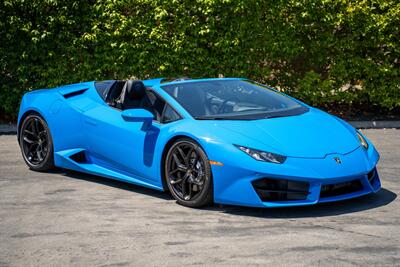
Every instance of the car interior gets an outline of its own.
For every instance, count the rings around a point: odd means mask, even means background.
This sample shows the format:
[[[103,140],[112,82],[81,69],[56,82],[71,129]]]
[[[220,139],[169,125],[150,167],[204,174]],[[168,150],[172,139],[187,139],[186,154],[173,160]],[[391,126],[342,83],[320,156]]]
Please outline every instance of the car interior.
[[[155,120],[164,123],[179,119],[180,117],[165,101],[152,90],[150,88],[146,88],[142,81],[138,80],[116,80],[112,86],[106,98],[106,101],[108,105],[119,110],[134,109],[146,109],[154,115]]]
[[[195,117],[199,116],[203,116],[205,114],[209,114],[210,112],[208,106],[209,102],[207,100],[206,92],[203,90],[186,90],[177,86],[176,85],[173,90],[172,96],[186,109],[191,111],[192,115]]]

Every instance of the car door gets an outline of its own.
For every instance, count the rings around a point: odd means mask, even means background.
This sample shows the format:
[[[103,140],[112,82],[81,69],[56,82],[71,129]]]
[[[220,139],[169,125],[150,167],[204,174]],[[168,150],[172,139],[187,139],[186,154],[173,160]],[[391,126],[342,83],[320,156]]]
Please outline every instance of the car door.
[[[148,159],[148,144],[149,140],[155,143],[160,130],[160,124],[155,122],[147,129],[143,129],[143,122],[138,122],[126,121],[121,115],[121,111],[108,106],[102,105],[87,111],[83,115],[84,128],[87,138],[86,150],[94,163],[112,170],[138,178],[154,180],[156,178],[148,176],[149,170],[152,164]]]
[[[158,178],[151,176],[153,164],[154,150],[162,125],[160,122],[162,113],[167,103],[152,91],[148,91],[148,95],[152,105],[145,108],[155,115],[152,125],[146,129],[143,128],[143,122],[138,122],[128,121],[123,118],[121,110],[105,105],[99,105],[83,113],[83,123],[87,139],[86,149],[91,159],[97,164],[110,169],[138,178],[153,180]]]

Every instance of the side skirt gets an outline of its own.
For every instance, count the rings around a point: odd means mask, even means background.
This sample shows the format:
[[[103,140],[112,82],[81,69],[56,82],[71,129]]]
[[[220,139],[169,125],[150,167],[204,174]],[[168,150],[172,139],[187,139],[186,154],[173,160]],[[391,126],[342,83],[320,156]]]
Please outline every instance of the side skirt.
[[[124,174],[114,170],[111,170],[103,166],[94,163],[89,160],[86,153],[85,149],[79,148],[65,150],[54,153],[55,159],[55,166],[76,171],[90,174],[108,178],[130,183],[162,191],[164,190],[162,185],[149,181],[145,181],[142,178]]]

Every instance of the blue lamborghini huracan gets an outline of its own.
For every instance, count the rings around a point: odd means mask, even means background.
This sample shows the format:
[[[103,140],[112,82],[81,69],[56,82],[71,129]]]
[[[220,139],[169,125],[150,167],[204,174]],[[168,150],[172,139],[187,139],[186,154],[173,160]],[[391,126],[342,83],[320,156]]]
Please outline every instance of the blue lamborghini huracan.
[[[29,92],[23,96],[18,119],[18,139],[24,160],[31,170],[44,171],[57,167],[83,172],[123,181],[159,190],[169,190],[178,203],[192,207],[199,207],[215,203],[260,207],[278,207],[315,204],[352,198],[378,191],[381,186],[376,166],[380,156],[370,141],[361,133],[342,120],[310,106],[268,87],[246,79],[234,78],[208,79],[182,79],[173,80],[164,79],[88,82]]]

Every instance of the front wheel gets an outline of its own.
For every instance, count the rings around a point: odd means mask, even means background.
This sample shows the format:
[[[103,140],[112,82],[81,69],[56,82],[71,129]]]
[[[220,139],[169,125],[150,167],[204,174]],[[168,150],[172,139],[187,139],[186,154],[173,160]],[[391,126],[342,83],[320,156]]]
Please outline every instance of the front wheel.
[[[36,114],[29,114],[22,122],[19,137],[19,142],[21,149],[22,155],[26,163],[30,169],[37,171],[46,171],[54,168],[54,164],[53,145],[51,134],[46,122],[42,117]]]
[[[197,143],[190,139],[186,138],[183,138],[178,140],[172,145],[167,154],[165,164],[165,170],[166,182],[170,192],[179,204],[190,207],[200,207],[212,204],[213,192],[211,168],[207,156],[202,148]]]

